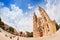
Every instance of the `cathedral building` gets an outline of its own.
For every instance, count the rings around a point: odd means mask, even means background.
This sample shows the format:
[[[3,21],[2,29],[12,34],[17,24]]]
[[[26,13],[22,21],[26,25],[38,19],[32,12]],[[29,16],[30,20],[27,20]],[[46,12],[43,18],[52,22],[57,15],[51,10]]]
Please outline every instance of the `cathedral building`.
[[[33,19],[33,37],[41,37],[45,36],[50,35],[56,32],[56,30],[55,21],[52,21],[49,17],[46,12],[43,8],[39,7],[39,11],[41,15],[42,16],[38,17],[37,16],[34,12]]]

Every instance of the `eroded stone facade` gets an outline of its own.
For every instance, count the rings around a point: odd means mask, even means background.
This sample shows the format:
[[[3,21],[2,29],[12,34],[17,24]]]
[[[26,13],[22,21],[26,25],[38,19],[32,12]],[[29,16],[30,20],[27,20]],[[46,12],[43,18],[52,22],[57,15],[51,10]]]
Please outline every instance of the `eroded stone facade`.
[[[43,8],[39,7],[39,11],[41,15],[41,17],[37,17],[37,16],[34,12],[33,21],[33,37],[40,37],[50,35],[56,32],[56,30],[55,21],[52,21],[49,17],[46,12]]]

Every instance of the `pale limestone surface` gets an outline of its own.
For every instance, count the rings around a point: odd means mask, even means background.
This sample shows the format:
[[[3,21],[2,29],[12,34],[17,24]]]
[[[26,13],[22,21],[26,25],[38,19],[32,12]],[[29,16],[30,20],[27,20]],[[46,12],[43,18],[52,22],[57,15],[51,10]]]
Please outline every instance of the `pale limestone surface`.
[[[47,13],[46,12],[43,8],[39,7],[39,11],[41,15],[38,17],[37,17],[36,13],[34,13],[33,18],[33,37],[38,37],[50,35],[56,32],[56,27],[55,23],[56,25],[55,20],[51,20]],[[41,32],[42,32],[42,33],[41,34]]]
[[[48,36],[42,37],[30,38],[23,37],[15,36],[11,34],[6,32],[6,31],[1,30],[0,35],[0,40],[18,40],[16,39],[23,40],[60,40],[60,28],[56,33]],[[12,36],[12,39],[9,37]],[[7,36],[4,35],[7,34]],[[14,36],[14,37],[13,38],[13,36]]]

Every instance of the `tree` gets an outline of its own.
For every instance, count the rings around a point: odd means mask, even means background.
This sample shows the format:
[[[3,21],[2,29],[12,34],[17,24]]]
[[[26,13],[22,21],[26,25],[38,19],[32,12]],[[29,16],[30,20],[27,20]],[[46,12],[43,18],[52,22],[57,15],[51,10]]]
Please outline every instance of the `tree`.
[[[56,28],[58,31],[60,27],[56,22],[55,26],[56,24]]]
[[[33,32],[26,32],[28,37],[33,37]]]
[[[30,37],[33,37],[33,32],[31,32],[30,35]]]
[[[1,26],[1,22],[2,22],[0,17],[0,24]]]
[[[0,17],[0,21],[1,23],[1,19]]]
[[[9,27],[7,30],[8,32],[13,33],[14,33],[14,28],[13,27]]]
[[[3,25],[4,27],[4,24],[1,19],[0,17],[0,28],[4,29]]]
[[[4,25],[4,24],[1,19],[0,17],[0,25]]]

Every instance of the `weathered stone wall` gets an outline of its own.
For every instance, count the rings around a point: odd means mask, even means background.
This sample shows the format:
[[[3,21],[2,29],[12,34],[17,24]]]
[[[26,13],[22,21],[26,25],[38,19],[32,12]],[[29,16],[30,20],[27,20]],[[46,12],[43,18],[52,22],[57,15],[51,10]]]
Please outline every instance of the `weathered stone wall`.
[[[22,37],[15,36],[14,38],[10,39],[9,37],[5,37],[3,33],[2,35],[0,32],[0,40],[18,40],[16,39],[23,40],[60,40],[60,29],[59,31],[52,35],[43,37],[39,37],[33,38],[34,37],[30,38]]]
[[[56,29],[55,22],[52,21],[47,14],[43,8],[39,7],[39,12],[41,13],[41,17],[38,17],[38,19],[35,13],[34,12],[33,21],[33,37],[40,37],[41,33],[40,35],[41,30],[40,32],[41,29],[43,33],[43,37],[44,36],[50,35],[56,32]]]
[[[31,38],[27,37],[22,37],[14,35],[11,34],[1,29],[0,30],[1,30],[0,35],[0,40],[60,40],[60,28],[58,31],[51,35],[42,37],[29,37]],[[6,37],[6,35],[7,35],[7,36]],[[11,37],[13,38],[10,38]]]

